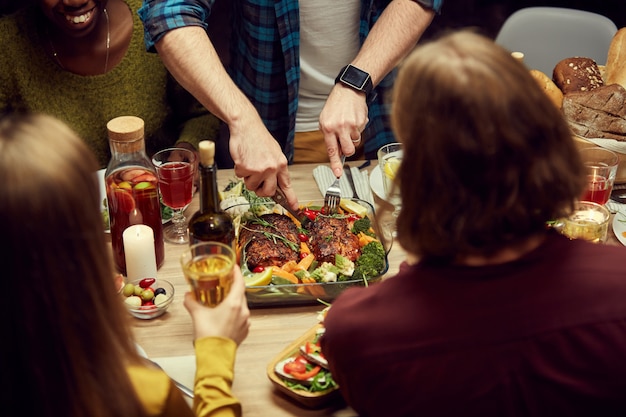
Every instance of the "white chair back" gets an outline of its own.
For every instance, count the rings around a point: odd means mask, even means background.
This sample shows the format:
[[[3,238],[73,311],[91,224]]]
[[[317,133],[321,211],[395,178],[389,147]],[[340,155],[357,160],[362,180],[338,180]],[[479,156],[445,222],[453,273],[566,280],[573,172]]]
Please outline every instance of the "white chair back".
[[[580,10],[556,7],[528,7],[516,11],[505,21],[498,34],[495,41],[512,52],[522,52],[524,56],[524,62],[530,69],[537,69],[552,77],[552,72],[556,63],[565,58],[577,56],[594,59],[599,66],[606,63],[608,51],[611,41],[617,30],[616,24],[608,18],[599,14]]]

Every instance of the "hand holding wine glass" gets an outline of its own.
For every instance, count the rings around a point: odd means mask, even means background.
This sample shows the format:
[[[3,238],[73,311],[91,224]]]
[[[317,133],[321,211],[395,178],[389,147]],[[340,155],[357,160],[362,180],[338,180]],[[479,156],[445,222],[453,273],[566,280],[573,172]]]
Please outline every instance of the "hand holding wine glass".
[[[196,169],[196,156],[194,152],[188,149],[182,148],[167,148],[156,153],[152,158],[152,162],[156,169],[159,180],[159,189],[163,204],[173,209],[174,213],[170,225],[164,229],[164,239],[170,243],[185,244],[189,243],[189,239],[187,227],[187,220],[184,215],[183,210],[191,201],[193,196],[193,190],[194,176]]]

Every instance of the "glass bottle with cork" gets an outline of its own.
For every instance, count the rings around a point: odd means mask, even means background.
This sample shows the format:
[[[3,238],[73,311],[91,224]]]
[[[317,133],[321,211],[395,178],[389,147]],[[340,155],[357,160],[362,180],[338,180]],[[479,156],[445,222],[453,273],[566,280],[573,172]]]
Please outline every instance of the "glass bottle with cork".
[[[199,142],[199,163],[198,168],[200,176],[200,208],[191,218],[188,224],[190,245],[207,241],[211,241],[223,243],[233,248],[234,242],[234,228],[231,216],[220,208],[217,184],[217,167],[214,162],[215,150],[215,144],[211,141],[205,140]]]
[[[145,151],[144,130],[144,122],[141,118],[133,116],[122,116],[110,120],[107,125],[111,158],[105,173],[105,180],[110,221],[111,240],[115,265],[120,273],[126,274],[126,264],[123,239],[123,231],[131,225],[142,224],[147,225],[153,230],[156,262],[158,268],[162,265],[164,258],[164,245],[160,203],[158,191],[158,181],[155,170]]]

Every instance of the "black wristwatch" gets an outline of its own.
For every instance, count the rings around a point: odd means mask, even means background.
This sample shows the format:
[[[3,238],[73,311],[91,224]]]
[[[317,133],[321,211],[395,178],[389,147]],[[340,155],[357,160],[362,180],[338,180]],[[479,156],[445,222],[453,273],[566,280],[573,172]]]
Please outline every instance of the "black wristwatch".
[[[350,64],[341,69],[334,83],[341,83],[357,91],[365,93],[368,99],[373,89],[373,84],[370,75],[366,72]]]

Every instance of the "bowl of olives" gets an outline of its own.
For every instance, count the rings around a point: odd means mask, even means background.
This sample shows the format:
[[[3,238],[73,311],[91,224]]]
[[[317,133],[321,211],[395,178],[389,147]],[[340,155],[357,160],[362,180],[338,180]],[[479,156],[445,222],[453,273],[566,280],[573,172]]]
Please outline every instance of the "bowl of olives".
[[[174,293],[174,288],[172,284],[166,280],[151,278],[145,278],[137,280],[131,281],[124,284],[120,292],[123,298],[124,304],[129,312],[135,317],[141,319],[152,319],[160,316],[166,312],[173,299]]]

